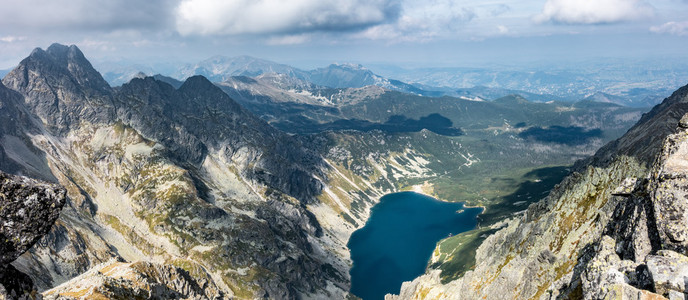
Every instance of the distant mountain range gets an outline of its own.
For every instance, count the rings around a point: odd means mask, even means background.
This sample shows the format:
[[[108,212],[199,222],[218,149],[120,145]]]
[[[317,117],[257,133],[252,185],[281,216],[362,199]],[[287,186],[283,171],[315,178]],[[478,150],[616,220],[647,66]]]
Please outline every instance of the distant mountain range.
[[[402,81],[412,83],[416,86],[437,87],[449,87],[453,90],[458,89],[471,89],[475,87],[485,87],[491,89],[500,89],[517,90],[534,94],[555,96],[567,101],[575,101],[602,93],[617,97],[612,102],[622,105],[640,107],[649,107],[657,104],[673,91],[684,84],[688,74],[686,66],[681,64],[668,65],[655,62],[638,62],[612,61],[610,62],[589,62],[566,68],[557,68],[538,66],[515,68],[511,67],[457,68],[449,67],[404,69],[396,67],[375,66],[381,76],[392,76]]]
[[[170,76],[180,80],[195,75],[202,75],[215,82],[225,81],[234,76],[256,77],[261,75],[275,73],[289,76],[295,79],[307,81],[316,85],[334,88],[357,88],[372,85],[383,87],[388,89],[412,92],[422,92],[424,91],[402,82],[385,78],[374,73],[361,65],[355,64],[332,64],[326,67],[307,71],[282,64],[248,56],[229,57],[217,56],[193,65],[184,66],[176,73]]]
[[[299,78],[305,78],[307,73],[299,69],[286,65],[249,56],[225,57],[227,56],[216,56],[192,65],[187,65],[180,68],[179,71],[170,76],[181,80],[196,75],[201,75],[214,82],[219,82],[227,80],[230,76],[244,76],[253,77],[268,73],[274,73],[285,74],[292,77]]]
[[[432,97],[449,96],[473,100],[490,100],[517,93],[535,102],[592,100],[636,107],[649,107],[657,103],[680,83],[680,74],[676,74],[664,83],[657,78],[647,84],[641,79],[651,75],[643,74],[624,77],[620,80],[607,78],[607,76],[575,71],[521,71],[466,68],[432,68],[408,70],[399,68],[380,68],[388,77],[380,75],[359,64],[332,64],[328,66],[311,70],[304,70],[284,64],[249,56],[228,57],[224,56],[216,56],[200,62],[179,67],[166,75],[179,81],[197,75],[201,75],[214,82],[224,82],[236,76],[253,77],[269,74],[279,74],[319,86],[333,88],[359,88],[372,85],[394,91]],[[114,86],[123,84],[140,73],[150,76],[156,73],[153,67],[141,65],[124,66],[115,64],[102,64],[98,67],[103,70],[103,77]]]

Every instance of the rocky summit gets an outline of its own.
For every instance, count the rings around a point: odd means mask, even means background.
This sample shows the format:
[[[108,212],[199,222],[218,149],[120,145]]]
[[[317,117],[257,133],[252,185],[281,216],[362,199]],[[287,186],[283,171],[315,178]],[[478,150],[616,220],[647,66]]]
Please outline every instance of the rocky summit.
[[[546,199],[530,206],[523,215],[510,221],[507,226],[485,240],[478,250],[475,269],[456,280],[442,283],[438,271],[433,269],[411,282],[405,282],[399,296],[388,295],[387,299],[489,299],[497,295],[504,298],[527,299],[684,299],[688,296],[686,286],[688,278],[688,201],[686,197],[688,170],[688,131],[685,121],[688,117],[688,85],[678,90],[642,118],[626,135],[602,148],[592,157],[577,164],[573,173],[557,186]]]
[[[24,177],[10,175],[0,171],[0,299],[36,298],[37,294],[35,286],[29,276],[20,272],[10,264],[31,247],[44,235],[49,231],[58,217],[65,202],[65,190],[57,185],[41,182]]]

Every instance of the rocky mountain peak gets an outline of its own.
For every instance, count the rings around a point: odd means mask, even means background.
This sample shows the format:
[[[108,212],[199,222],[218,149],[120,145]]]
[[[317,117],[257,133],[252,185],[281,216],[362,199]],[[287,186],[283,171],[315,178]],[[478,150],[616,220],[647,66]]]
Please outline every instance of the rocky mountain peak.
[[[8,87],[22,94],[29,109],[41,119],[48,128],[58,133],[65,132],[73,123],[85,120],[92,122],[105,122],[111,119],[114,113],[110,87],[102,77],[92,66],[76,46],[66,46],[58,44],[54,44],[46,50],[37,48],[14,69],[3,78],[2,82]]]
[[[59,62],[66,64],[71,58],[80,58],[86,60],[82,52],[74,45],[69,46],[56,43],[51,44],[45,51]]]
[[[218,89],[205,77],[200,75],[197,75],[187,78],[180,88],[180,90],[206,89]]]
[[[331,64],[328,68],[335,68],[348,70],[359,71],[364,71],[371,72],[361,64],[349,63],[333,63],[335,64]]]
[[[62,44],[54,43],[45,50],[37,48],[32,52],[30,56],[20,63],[20,67],[24,64],[31,64],[32,67],[38,67],[44,65],[53,67],[54,69],[44,69],[41,71],[57,72],[64,73],[64,75],[68,75],[79,83],[102,93],[106,93],[111,89],[98,71],[96,71],[78,47],[74,45],[67,46]]]
[[[181,79],[196,75],[202,75],[207,77],[211,80],[217,82],[225,81],[232,76],[256,76],[267,73],[280,73],[300,78],[304,78],[308,75],[307,72],[282,64],[249,56],[228,57],[224,56],[214,56],[197,64],[185,66],[174,77]]]
[[[196,75],[188,78],[179,88],[179,92],[191,95],[198,101],[203,101],[205,105],[210,105],[220,103],[223,105],[225,110],[228,109],[235,112],[245,114],[247,119],[248,118],[254,119],[255,117],[246,111],[236,102],[225,93],[206,78],[200,75]]]
[[[322,250],[330,244],[314,214],[306,204],[317,204],[327,179],[327,165],[317,151],[304,147],[300,139],[281,132],[243,108],[204,77],[193,76],[177,87],[151,77],[136,78],[116,89],[95,83],[101,80],[77,47],[54,45],[45,50],[38,48],[2,81],[14,96],[0,99],[4,108],[15,102],[42,130],[31,136],[6,134],[2,137],[0,159],[39,166],[44,173],[53,175],[69,192],[70,203],[52,232],[16,262],[17,269],[31,276],[41,288],[51,288],[111,258],[117,261],[91,273],[95,279],[109,281],[134,277],[132,291],[136,293],[141,278],[159,274],[179,274],[178,278],[156,278],[149,280],[148,288],[161,282],[178,283],[181,290],[200,282],[188,280],[187,270],[196,278],[209,269],[202,281],[220,283],[219,288],[241,299],[263,297],[279,299],[296,298],[302,294],[325,293],[329,282],[337,283],[336,292],[347,290],[345,261]],[[122,266],[121,261],[155,260],[175,258],[173,267],[133,263]],[[17,173],[22,171],[0,164],[0,169]],[[169,292],[158,298],[173,298]],[[104,286],[94,283],[94,291]],[[189,262],[201,264],[193,268]]]

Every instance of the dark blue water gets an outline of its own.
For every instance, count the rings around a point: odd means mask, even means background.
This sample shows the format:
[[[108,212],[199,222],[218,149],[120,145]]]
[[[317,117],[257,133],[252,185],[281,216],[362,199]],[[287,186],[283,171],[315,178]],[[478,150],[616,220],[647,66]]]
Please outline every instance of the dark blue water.
[[[458,234],[475,228],[477,221],[476,217],[483,210],[479,208],[464,208],[462,203],[446,203],[421,194],[410,192],[387,194],[372,208],[370,217],[364,227],[354,232],[350,238],[348,244],[353,262],[353,266],[350,272],[352,281],[351,292],[364,300],[383,300],[386,293],[399,293],[402,282],[412,280],[423,273],[437,242],[451,234]]]

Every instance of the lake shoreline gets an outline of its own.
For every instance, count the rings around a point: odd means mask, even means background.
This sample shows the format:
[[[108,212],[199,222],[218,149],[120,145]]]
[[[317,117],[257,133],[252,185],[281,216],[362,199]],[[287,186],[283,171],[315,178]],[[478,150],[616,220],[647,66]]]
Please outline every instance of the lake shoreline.
[[[400,192],[408,191],[417,193],[426,196],[431,197],[439,201],[450,203],[462,203],[464,209],[471,208],[480,208],[483,210],[479,213],[482,214],[487,211],[487,207],[478,205],[479,206],[475,206],[467,205],[466,201],[460,202],[450,201],[442,198],[435,194],[433,185],[427,181],[423,183],[410,186],[410,189],[406,190],[401,190]]]

